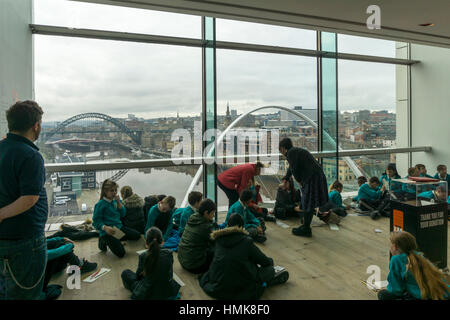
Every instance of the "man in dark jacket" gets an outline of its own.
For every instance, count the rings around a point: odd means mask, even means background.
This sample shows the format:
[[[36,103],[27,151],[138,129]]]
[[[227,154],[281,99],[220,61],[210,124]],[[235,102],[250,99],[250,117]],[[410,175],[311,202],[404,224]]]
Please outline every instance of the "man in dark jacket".
[[[178,247],[178,258],[182,267],[192,273],[197,274],[203,273],[208,270],[214,254],[213,243],[210,237],[212,230],[212,223],[216,210],[216,205],[211,199],[204,199],[199,205],[198,212],[191,215],[187,223]]]
[[[238,214],[233,214],[229,220],[227,228],[215,231],[211,234],[211,238],[215,241],[215,252],[213,261],[208,272],[201,277],[199,282],[204,292],[214,298],[219,299],[254,300],[262,296],[265,287],[283,283],[288,280],[289,274],[286,270],[275,275],[275,270],[273,266],[273,260],[265,255],[259,248],[255,246],[252,239],[243,228],[243,218]]]

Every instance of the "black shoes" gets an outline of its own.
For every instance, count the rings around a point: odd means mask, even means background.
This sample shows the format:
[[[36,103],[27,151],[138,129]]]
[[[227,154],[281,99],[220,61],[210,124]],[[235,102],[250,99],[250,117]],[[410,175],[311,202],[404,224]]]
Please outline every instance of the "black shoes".
[[[378,210],[374,210],[370,212],[370,217],[374,220],[378,220],[376,219],[380,218],[380,212],[379,214]]]
[[[259,234],[257,234],[257,235],[253,237],[253,239],[254,241],[259,243],[263,243],[267,240],[266,236]]]
[[[289,275],[288,271],[284,270],[277,274],[276,274],[274,278],[267,282],[267,285],[268,287],[285,283],[289,279]]]
[[[82,264],[80,267],[81,274],[82,274],[93,271],[97,269],[97,263],[93,262],[90,262],[85,259],[83,259]]]
[[[303,225],[297,228],[293,228],[292,230],[292,233],[297,236],[310,237],[312,237],[312,231],[310,227],[306,227]]]
[[[272,222],[276,222],[276,217],[273,215],[268,214],[264,219],[265,221]]]

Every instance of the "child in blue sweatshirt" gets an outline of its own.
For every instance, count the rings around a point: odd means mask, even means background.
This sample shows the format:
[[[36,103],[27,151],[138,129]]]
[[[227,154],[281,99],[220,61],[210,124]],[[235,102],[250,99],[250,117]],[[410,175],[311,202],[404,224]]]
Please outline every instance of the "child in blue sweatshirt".
[[[329,202],[333,205],[331,209],[333,212],[342,217],[345,217],[347,214],[346,210],[347,210],[351,207],[349,206],[344,206],[342,203],[342,198],[341,194],[343,190],[343,186],[342,183],[337,180],[330,186],[329,198]]]
[[[437,172],[434,177],[436,179],[437,179],[448,182],[447,183],[447,188],[450,189],[450,175],[448,174],[447,173],[447,169],[446,165],[442,165],[442,164],[437,166]]]
[[[125,250],[121,242],[125,240],[137,240],[141,238],[141,233],[138,231],[123,225],[121,220],[126,214],[125,206],[123,206],[117,193],[118,187],[117,183],[107,178],[102,185],[100,199],[94,207],[93,220],[93,225],[99,232],[99,240],[98,247],[102,252],[106,252],[108,247],[117,257],[122,258],[125,254]],[[113,236],[116,233],[115,228],[117,228],[125,234],[120,240]]]
[[[357,179],[358,187],[360,188],[363,184],[367,182],[367,178],[364,176],[359,176]],[[357,195],[351,199],[353,200],[352,201],[360,203],[359,202],[359,196]]]
[[[400,191],[399,184],[390,184],[392,183],[392,179],[400,179],[401,177],[398,173],[395,163],[389,163],[385,171],[380,178],[380,183],[385,186],[387,190],[392,190],[390,191],[396,192]]]
[[[147,223],[145,229],[145,235],[149,229],[154,226],[158,227],[163,234],[164,241],[166,241],[172,236],[173,226],[173,218],[174,208],[176,203],[176,199],[171,196],[167,196],[156,204],[149,210],[148,214]]]
[[[448,198],[445,188],[446,187],[440,186],[438,186],[434,191],[432,190],[426,191],[419,194],[418,197],[421,198],[434,201],[435,202],[448,202],[447,198]]]
[[[381,215],[385,216],[389,216],[389,212],[385,210],[389,203],[384,195],[385,190],[385,186],[379,187],[381,184],[378,177],[371,177],[368,183],[363,184],[360,188],[358,192],[359,203],[360,207],[366,210],[370,210],[370,215],[373,220],[378,219]]]
[[[178,231],[180,236],[181,237],[184,230],[187,222],[190,216],[195,213],[197,212],[203,197],[202,193],[197,191],[193,191],[189,193],[188,198],[189,205],[185,208],[184,209],[181,214],[179,227]]]
[[[440,300],[449,298],[450,287],[445,283],[444,276],[432,263],[421,255],[417,250],[417,246],[416,239],[410,233],[402,231],[392,232],[390,238],[391,244],[390,249],[392,256],[389,267],[388,282],[387,289],[378,291],[378,300],[403,300],[426,299]]]
[[[60,286],[48,285],[49,282],[52,276],[61,272],[69,265],[79,266],[81,274],[87,273],[93,271],[97,268],[97,263],[90,262],[85,259],[81,260],[73,253],[74,243],[70,239],[61,237],[47,237],[47,245],[48,259],[45,271],[43,290],[46,299],[56,299],[61,293]]]
[[[433,178],[433,177],[427,174],[427,170],[424,164],[416,164],[416,166],[415,166],[417,169],[419,173],[419,177],[422,177]]]
[[[262,218],[256,218],[250,211],[248,205],[252,200],[252,192],[249,190],[244,190],[241,194],[239,200],[232,205],[228,211],[225,222],[225,225],[227,225],[230,216],[234,213],[241,215],[244,221],[244,229],[248,231],[249,235],[253,238],[254,241],[261,243],[265,242],[266,238],[264,234],[265,228],[264,222]]]

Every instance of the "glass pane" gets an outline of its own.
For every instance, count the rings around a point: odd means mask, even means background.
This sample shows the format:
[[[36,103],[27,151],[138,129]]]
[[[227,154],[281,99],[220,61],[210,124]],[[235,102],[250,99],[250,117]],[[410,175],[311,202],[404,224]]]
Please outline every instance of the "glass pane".
[[[53,173],[47,181],[46,188],[49,201],[49,215],[48,224],[62,222],[83,220],[87,217],[92,217],[93,210],[100,197],[101,185],[105,179],[113,179],[119,186],[118,193],[120,196],[120,189],[124,186],[131,186],[133,191],[142,198],[152,195],[158,195],[163,194],[175,197],[177,207],[181,205],[190,184],[199,167],[200,166],[172,166],[174,167],[139,169],[108,170],[81,172],[67,172]],[[201,178],[193,190],[202,192],[202,179]]]
[[[395,41],[364,37],[338,34],[338,51],[344,53],[359,54],[363,55],[378,56],[394,58],[396,57]]]
[[[201,49],[174,46],[43,36],[35,36],[35,83],[36,99],[44,110],[41,140],[38,143],[47,162],[89,161],[107,159],[137,159],[189,157],[194,155],[194,150],[201,149],[201,138],[199,147],[194,143],[193,132],[195,128],[201,129],[202,78],[201,73]],[[182,139],[186,148],[181,151],[174,148]],[[176,129],[183,129],[181,135],[175,134]]]
[[[62,0],[39,0],[34,2],[34,23],[37,24],[76,28],[91,29],[123,32],[172,36],[194,38],[201,38],[201,17],[197,16],[142,9],[124,7]]]
[[[402,113],[402,117],[407,116],[407,100],[401,101],[401,95],[397,97],[396,88],[402,83],[406,87],[406,80],[400,82],[396,78],[396,68],[404,70],[404,76],[406,76],[406,66],[398,67],[394,65],[365,62],[347,61],[341,60],[339,64],[339,140],[342,149],[354,149],[396,147],[396,123],[397,107]],[[400,130],[407,130],[406,126]],[[406,146],[404,142],[401,143]]]
[[[236,42],[265,45],[298,48],[316,50],[316,31],[285,27],[247,22],[221,19],[217,19],[217,41],[223,41]]]
[[[302,146],[312,151],[317,151],[317,59],[313,58],[261,53],[242,52],[227,50],[217,50],[217,90],[218,128],[222,131],[241,115],[261,107],[269,107],[256,112],[253,112],[242,119],[235,127],[245,130],[251,128],[272,130],[276,129],[280,130],[280,138],[284,135],[288,135],[295,140],[296,145]],[[289,110],[280,109],[275,107],[283,107]],[[300,113],[302,118],[295,114]]]

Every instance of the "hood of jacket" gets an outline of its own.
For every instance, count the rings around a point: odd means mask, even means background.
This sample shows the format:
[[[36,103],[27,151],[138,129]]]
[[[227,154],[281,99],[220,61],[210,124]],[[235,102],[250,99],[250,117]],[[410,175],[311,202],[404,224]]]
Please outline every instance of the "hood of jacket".
[[[132,195],[124,200],[123,199],[123,204],[128,208],[136,208],[143,207],[145,203],[143,199],[139,196],[136,194],[134,194]]]
[[[211,233],[211,239],[217,241],[215,242],[225,247],[232,247],[236,245],[248,237],[248,232],[241,227],[235,226],[231,227],[228,227],[224,229],[218,230]]]
[[[189,218],[187,222],[188,225],[192,225],[192,226],[204,224],[213,224],[211,223],[213,222],[209,221],[197,212],[194,212]]]

